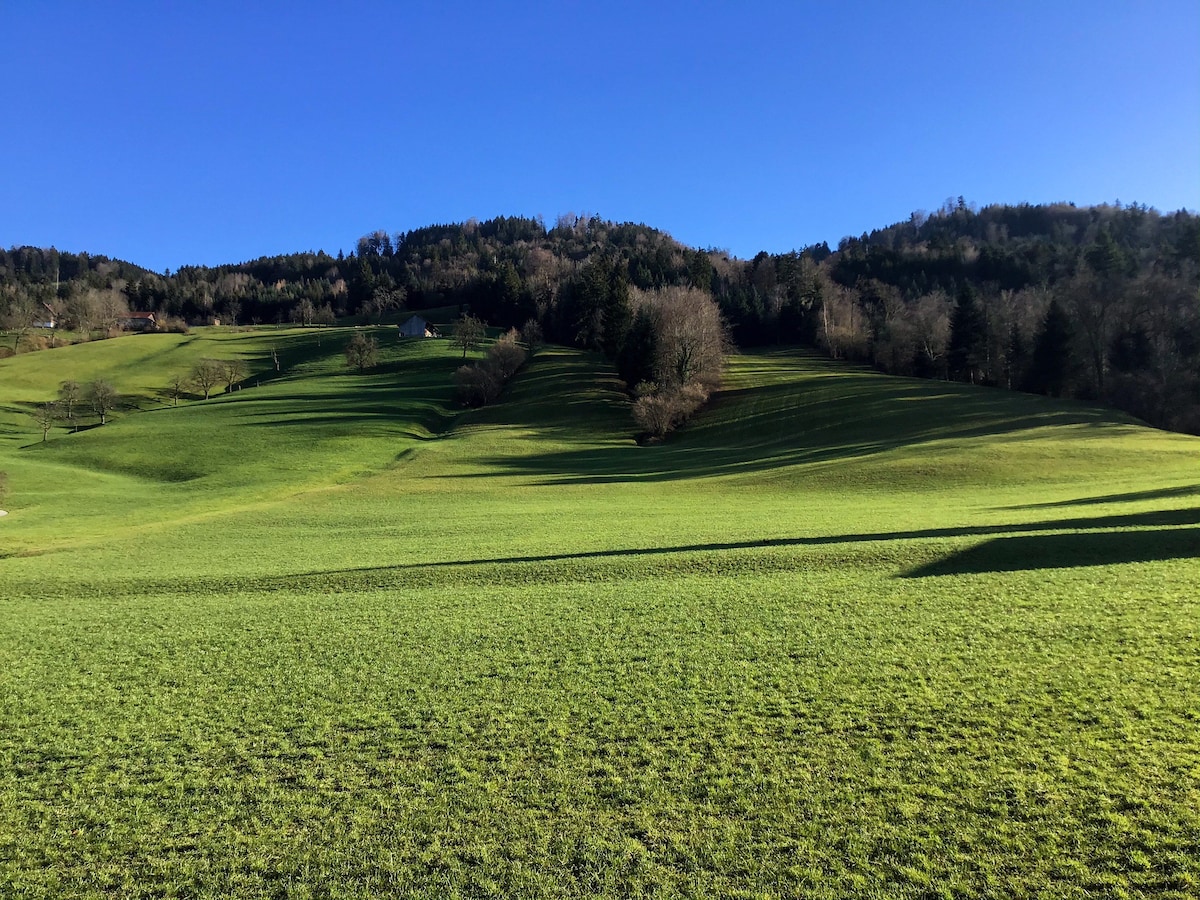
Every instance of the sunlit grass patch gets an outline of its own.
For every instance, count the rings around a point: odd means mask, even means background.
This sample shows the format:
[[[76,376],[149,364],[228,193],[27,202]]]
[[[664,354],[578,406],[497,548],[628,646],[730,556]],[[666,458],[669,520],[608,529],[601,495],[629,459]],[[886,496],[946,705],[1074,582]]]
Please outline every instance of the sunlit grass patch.
[[[242,341],[255,383],[216,399],[132,412],[87,433],[0,443],[0,468],[10,472],[10,514],[0,525],[0,883],[13,896],[897,896],[1194,896],[1200,881],[1200,720],[1197,716],[1200,442],[1070,403],[881,376],[790,352],[736,356],[717,402],[663,445],[637,446],[624,397],[599,358],[554,347],[539,354],[496,406],[464,413],[450,399],[457,354],[445,341],[383,343],[379,370],[359,376],[343,366],[347,330],[216,335],[186,354],[214,355],[213,341]],[[0,362],[3,408],[53,395],[61,371],[85,371],[103,356],[114,383],[145,391],[171,367],[117,352],[144,335]],[[264,348],[291,335],[289,364],[276,374]],[[28,368],[58,353],[69,367]],[[182,363],[185,344],[162,342]]]

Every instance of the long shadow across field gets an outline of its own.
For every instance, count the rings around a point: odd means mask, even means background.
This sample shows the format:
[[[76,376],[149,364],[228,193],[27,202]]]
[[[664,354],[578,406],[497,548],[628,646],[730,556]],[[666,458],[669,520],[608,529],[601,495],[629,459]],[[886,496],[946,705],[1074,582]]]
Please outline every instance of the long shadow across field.
[[[1200,485],[1194,485],[1145,491],[1119,493],[1067,500],[1002,507],[998,507],[999,510],[1023,510],[1057,508],[1084,505],[1095,505],[1177,498],[1200,495]]]
[[[998,525],[974,526],[681,545],[437,561],[326,570],[266,580],[272,587],[301,580],[337,577],[344,585],[346,577],[362,579],[362,587],[372,586],[372,575],[427,569],[540,563],[628,557],[648,557],[681,554],[890,541],[999,535],[1005,536],[902,575],[908,577],[1101,565],[1131,562],[1200,557],[1200,527],[1182,527],[1200,525],[1200,507],[1113,516]],[[1075,534],[1028,534],[1028,532],[1081,531]],[[256,580],[256,587],[268,586]]]
[[[908,572],[904,577],[908,578],[1061,568],[1068,568],[1200,557],[1200,528],[1183,528],[1140,531],[1120,531],[1012,536],[996,538]]]

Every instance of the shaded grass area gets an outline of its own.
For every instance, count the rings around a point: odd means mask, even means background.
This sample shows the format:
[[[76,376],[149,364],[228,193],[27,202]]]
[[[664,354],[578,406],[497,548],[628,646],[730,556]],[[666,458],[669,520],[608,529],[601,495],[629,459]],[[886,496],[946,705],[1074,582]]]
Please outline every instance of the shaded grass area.
[[[1200,685],[1197,472],[1200,443],[1070,404],[879,376],[791,353],[736,357],[720,400],[665,446],[637,447],[615,376],[596,357],[552,348],[539,356],[495,408],[458,413],[448,394],[458,355],[441,341],[387,345],[376,373],[347,375],[332,331],[296,334],[286,371],[214,401],[124,416],[116,424],[26,450],[0,440],[0,467],[13,472],[13,512],[0,525],[0,895],[18,897],[711,897],[1191,897],[1200,892]],[[58,376],[19,371],[26,400]],[[268,336],[236,335],[249,358]]]
[[[1021,505],[1008,508],[1015,509],[1037,509],[1069,506],[1128,503],[1153,500],[1170,499],[1200,496],[1200,485],[1187,485],[1183,486],[1121,493]]]
[[[552,439],[558,432],[572,428],[569,416],[576,403],[597,406],[612,429],[629,432],[627,404],[613,386],[593,382],[591,393],[582,393],[551,416],[537,405],[521,405],[521,414],[541,414],[529,421],[506,417],[505,424],[535,426],[551,448],[514,457],[499,456],[482,459],[477,477],[494,477],[496,471],[524,475],[549,483],[613,483],[789,473],[814,464],[873,463],[875,458],[899,451],[912,458],[922,445],[930,448],[927,464],[913,473],[919,482],[975,480],[976,473],[957,471],[963,461],[959,445],[983,437],[977,467],[987,468],[994,450],[1008,440],[1019,442],[1048,435],[1073,441],[1105,439],[1128,432],[1144,432],[1127,418],[1109,411],[1003,391],[883,376],[803,354],[777,352],[740,357],[732,362],[726,383],[711,406],[665,444],[631,448],[630,441],[565,445]],[[938,456],[947,445],[953,460],[944,466]]]
[[[1066,568],[1155,561],[1180,560],[1200,561],[1200,528],[1184,528],[1167,530],[1038,535],[996,538],[914,570],[909,577],[919,577],[1052,568]]]

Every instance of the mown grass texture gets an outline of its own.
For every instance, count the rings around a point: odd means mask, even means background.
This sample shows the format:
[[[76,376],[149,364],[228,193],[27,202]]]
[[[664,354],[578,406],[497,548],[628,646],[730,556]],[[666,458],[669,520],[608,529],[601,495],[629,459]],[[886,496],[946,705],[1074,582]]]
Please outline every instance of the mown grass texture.
[[[967,387],[891,379],[791,352],[737,356],[715,405],[663,446],[637,447],[610,374],[591,356],[551,348],[538,357],[497,408],[454,414],[448,379],[458,356],[445,342],[387,342],[378,372],[359,377],[341,367],[339,331],[296,333],[291,366],[257,386],[206,402],[125,415],[111,425],[45,443],[13,413],[0,464],[11,475],[10,514],[0,529],[0,893],[23,897],[180,896],[814,896],[1194,896],[1200,889],[1199,440],[1149,430],[1105,411]],[[37,401],[89,345],[0,361],[0,407]],[[151,374],[116,351],[141,337],[105,342],[126,391],[151,390]],[[215,356],[201,331],[188,352]],[[249,349],[278,335],[238,334]]]

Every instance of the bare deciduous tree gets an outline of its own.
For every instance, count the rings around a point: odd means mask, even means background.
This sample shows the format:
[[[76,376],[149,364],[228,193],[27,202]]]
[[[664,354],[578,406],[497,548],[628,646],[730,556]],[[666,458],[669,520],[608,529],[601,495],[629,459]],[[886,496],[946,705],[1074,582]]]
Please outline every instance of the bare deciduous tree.
[[[938,290],[918,298],[912,306],[912,323],[916,357],[923,372],[929,374],[944,374],[945,366],[944,361],[949,339],[952,301],[943,291]]]
[[[220,384],[224,376],[224,367],[221,361],[213,359],[201,359],[194,368],[190,377],[191,382],[204,396],[205,400],[209,399],[212,390]]]
[[[383,317],[389,312],[403,309],[406,297],[406,290],[402,287],[391,289],[382,286],[375,289],[370,299],[364,304],[363,311],[366,316],[374,316],[377,324],[382,322]]]
[[[856,292],[852,289],[831,283],[822,293],[821,322],[819,332],[820,340],[833,359],[860,358],[865,355],[868,339],[865,317],[861,313]]]
[[[489,349],[485,358],[474,364],[461,366],[455,373],[454,378],[460,401],[469,406],[480,406],[488,404],[497,398],[505,385],[516,373],[524,363],[528,354],[519,342],[521,336],[515,327],[499,338]]]
[[[718,385],[728,340],[719,309],[709,293],[695,288],[669,287],[655,292],[633,291],[634,307],[648,305],[651,311],[655,337],[654,375],[660,385],[699,383],[710,389]]]
[[[544,338],[542,328],[537,319],[531,318],[523,324],[520,334],[521,339],[525,344],[530,356],[535,355],[537,351],[541,346]]]
[[[378,344],[375,338],[356,331],[345,348],[346,362],[347,366],[358,368],[359,375],[363,373],[366,369],[374,366],[377,360]]]
[[[33,414],[34,420],[42,432],[42,441],[45,442],[50,431],[61,416],[61,411],[58,404],[53,402],[43,403],[38,405]]]
[[[220,361],[222,368],[222,377],[226,384],[226,388],[227,392],[232,391],[234,386],[245,378],[247,371],[245,363],[240,359],[235,358]]]
[[[72,422],[75,417],[75,407],[82,401],[82,389],[78,382],[68,379],[61,383],[58,393],[59,399],[63,408],[64,418]]]
[[[178,373],[171,376],[168,382],[166,390],[167,396],[171,398],[174,406],[178,406],[178,401],[188,388],[190,380],[188,376]]]
[[[684,385],[639,385],[639,398],[634,402],[633,415],[636,423],[651,437],[660,439],[684,422],[708,400],[709,394],[703,385],[695,383]]]
[[[486,362],[494,371],[501,382],[508,382],[524,363],[527,357],[527,352],[519,344],[520,335],[514,327],[499,338],[488,350]]]
[[[108,413],[117,407],[120,397],[114,387],[108,382],[101,380],[95,380],[88,386],[87,399],[96,415],[100,417],[100,425],[106,424]]]
[[[129,308],[125,296],[118,290],[112,289],[99,292],[98,300],[99,322],[102,328],[110,335],[119,328],[122,320],[127,318],[129,314]]]
[[[454,345],[462,348],[464,360],[468,351],[479,346],[485,335],[485,327],[482,320],[469,314],[465,314],[455,321],[453,328],[453,337]]]
[[[290,315],[291,321],[298,323],[306,327],[312,324],[317,311],[310,299],[304,298],[291,310]]]
[[[64,307],[64,318],[66,326],[83,333],[86,337],[98,324],[101,317],[99,298],[99,292],[89,289],[74,292],[67,298]]]

